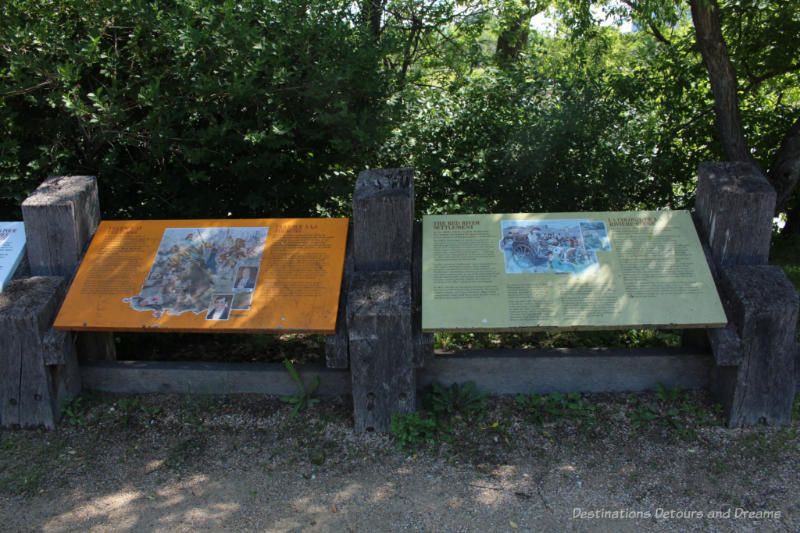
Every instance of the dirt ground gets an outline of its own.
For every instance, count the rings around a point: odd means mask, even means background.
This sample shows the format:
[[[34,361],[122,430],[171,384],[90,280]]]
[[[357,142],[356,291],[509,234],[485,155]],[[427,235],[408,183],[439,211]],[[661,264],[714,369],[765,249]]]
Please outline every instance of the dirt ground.
[[[653,394],[593,395],[581,399],[587,410],[542,416],[510,397],[490,397],[477,417],[456,415],[433,436],[423,432],[419,444],[400,451],[393,436],[354,433],[348,398],[325,398],[310,409],[290,418],[290,406],[274,397],[254,396],[218,397],[151,395],[133,396],[89,395],[70,405],[60,428],[54,431],[26,430],[0,431],[0,530],[12,532],[174,532],[178,531],[341,532],[691,531],[800,531],[800,421],[783,428],[726,429],[703,393],[683,393],[667,402]]]

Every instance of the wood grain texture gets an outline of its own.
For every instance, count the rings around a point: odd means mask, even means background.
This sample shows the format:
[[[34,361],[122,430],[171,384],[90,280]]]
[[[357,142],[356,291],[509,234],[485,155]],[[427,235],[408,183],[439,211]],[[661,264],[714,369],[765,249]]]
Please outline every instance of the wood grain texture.
[[[741,360],[737,367],[717,366],[712,374],[712,392],[725,408],[729,418],[729,427],[743,427],[761,423],[772,424],[786,424],[790,422],[792,405],[795,389],[795,369],[797,354],[797,326],[799,301],[797,292],[780,267],[763,265],[759,266],[733,266],[723,269],[720,288],[729,317],[740,340]]]
[[[55,176],[47,179],[21,204],[26,233],[26,252],[30,274],[36,276],[64,276],[68,286],[100,222],[100,211],[97,181],[94,176]],[[77,339],[79,353],[83,360],[112,360],[117,358],[112,333],[83,333]]]
[[[45,334],[42,340],[43,360],[45,365],[59,365],[66,364],[69,355],[72,350],[72,333],[64,331],[59,331],[52,328]]]
[[[336,333],[332,335],[327,335],[325,347],[326,365],[329,368],[347,369],[349,365],[349,351],[347,327],[347,297],[354,268],[353,247],[353,225],[351,220],[348,232],[342,281],[336,321]]]
[[[100,212],[96,178],[92,176],[54,176],[44,181],[22,204],[22,212],[26,231],[27,251],[31,272],[34,276],[43,275],[61,276],[71,279],[88,244],[95,232],[100,220]]]
[[[724,328],[716,328],[707,330],[708,337],[715,360],[716,364],[722,366],[735,366],[740,364],[742,360],[742,346],[741,339],[738,334],[736,326],[732,321]]]
[[[677,348],[608,349],[492,350],[472,350],[460,352],[438,352],[427,367],[416,371],[416,387],[422,388],[436,382],[447,384],[474,381],[481,391],[494,394],[515,394],[531,392],[596,392],[653,390],[657,381],[671,388],[680,384],[687,389],[700,389],[708,386],[713,359],[707,351]],[[282,364],[230,363],[189,363],[138,361],[97,361],[84,363],[80,366],[81,380],[85,389],[117,393],[269,394],[274,395],[295,394],[296,388]],[[328,369],[321,365],[298,365],[298,369],[305,382],[317,375],[320,379],[319,396],[352,394],[352,385],[350,372]]]
[[[297,387],[282,364],[174,362],[158,361],[95,361],[80,364],[80,377],[85,389],[108,392],[133,394],[144,393],[221,394],[259,394],[288,395],[297,394]],[[295,365],[301,377],[308,386],[315,375],[321,381],[316,396],[332,396],[350,394],[351,382],[349,371],[328,369],[321,365]]]
[[[25,251],[18,266],[13,275],[12,279],[17,279],[25,277],[30,277],[30,267],[29,262],[27,256],[27,251]]]
[[[514,394],[564,392],[617,392],[653,390],[657,382],[671,388],[681,385],[686,389],[699,389],[707,386],[713,361],[708,351],[682,348],[649,348],[635,349],[623,348],[601,349],[596,349],[494,350],[469,350],[447,353],[439,352],[424,369],[418,371],[417,381],[420,388],[439,382],[446,385],[473,381],[480,391],[495,394]]]
[[[359,174],[353,196],[353,236],[354,270],[359,271],[410,270],[412,253],[414,204],[413,169],[409,168],[383,169],[363,171]]]
[[[698,230],[702,241],[708,244],[713,261],[718,266],[767,264],[768,258],[776,196],[775,191],[755,164],[739,162],[701,163],[698,170],[698,180],[695,213],[699,219]]]
[[[54,427],[60,413],[59,406],[64,400],[59,393],[77,393],[76,383],[62,384],[58,380],[74,378],[77,374],[77,361],[66,355],[48,355],[47,360],[64,359],[65,365],[70,362],[74,368],[70,369],[60,368],[54,376],[46,362],[45,341],[51,331],[52,323],[65,294],[66,288],[64,279],[60,277],[32,277],[12,281],[0,295],[0,335],[8,341],[0,345],[0,382],[2,386],[2,407],[0,411],[2,425],[6,427]],[[71,350],[71,343],[62,343],[62,349]]]
[[[19,427],[20,382],[21,376],[23,347],[27,340],[24,336],[17,335],[18,321],[9,317],[5,317],[0,314],[0,334],[4,338],[0,352],[0,426],[10,428]],[[13,286],[9,283],[9,288]]]
[[[406,414],[412,412],[416,405],[416,389],[413,362],[413,344],[411,332],[411,277],[409,271],[381,271],[377,272],[355,272],[349,291],[347,316],[350,351],[350,363],[354,409],[355,429],[360,432],[369,431],[388,432],[392,414]]]

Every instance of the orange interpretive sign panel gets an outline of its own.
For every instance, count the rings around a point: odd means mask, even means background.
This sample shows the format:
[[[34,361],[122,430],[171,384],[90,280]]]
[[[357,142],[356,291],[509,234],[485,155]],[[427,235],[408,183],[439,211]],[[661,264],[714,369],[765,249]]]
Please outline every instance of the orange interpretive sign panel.
[[[299,332],[334,333],[342,278],[349,219],[249,219],[245,220],[181,220],[101,221],[55,321],[56,330],[130,331],[259,332]]]

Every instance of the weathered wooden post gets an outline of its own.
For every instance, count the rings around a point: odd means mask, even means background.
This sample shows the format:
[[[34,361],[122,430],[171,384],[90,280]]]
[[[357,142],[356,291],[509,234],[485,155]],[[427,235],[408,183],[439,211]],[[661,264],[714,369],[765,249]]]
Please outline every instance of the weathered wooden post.
[[[53,428],[60,416],[61,408],[67,400],[80,392],[80,380],[77,359],[71,337],[68,333],[52,330],[52,324],[66,293],[65,278],[40,276],[13,280],[0,295],[0,332],[4,340],[0,346],[0,426],[12,428],[17,427],[40,427]]]
[[[99,203],[96,178],[92,176],[55,176],[47,179],[21,204],[26,233],[28,257],[32,276],[60,276],[69,280],[74,274],[86,248],[100,221]]]
[[[725,328],[708,331],[715,362],[711,378],[712,395],[724,406],[731,427],[741,427],[760,423],[775,424],[789,424],[795,388],[795,369],[797,350],[798,294],[780,267],[767,266],[776,193],[757,167],[748,163],[701,163],[698,173],[696,212],[701,239],[707,244],[730,325]]]
[[[0,379],[3,397],[0,401],[0,424],[6,427],[54,427],[60,416],[60,409],[66,401],[81,391],[76,348],[71,334],[53,330],[52,324],[87,246],[99,224],[100,214],[96,178],[89,176],[63,176],[48,178],[21,204],[26,236],[26,267],[32,276],[13,280],[0,295],[0,333],[7,342],[0,346]],[[111,333],[78,335],[79,351],[89,359],[115,359],[114,345]]]
[[[415,315],[412,303],[412,276],[414,244],[414,227],[413,168],[363,171],[358,177],[353,200],[353,270],[348,289],[346,320],[353,391],[355,426],[358,431],[388,431],[392,414],[408,414],[416,408],[416,382],[415,369],[424,359],[424,342],[413,335],[420,330],[411,323]]]
[[[21,204],[26,233],[28,257],[31,276],[60,276],[65,278],[68,286],[73,276],[100,221],[100,212],[97,182],[95,176],[55,176],[47,179]],[[76,341],[80,358],[88,360],[112,360],[116,358],[112,333],[83,333],[78,335]]]

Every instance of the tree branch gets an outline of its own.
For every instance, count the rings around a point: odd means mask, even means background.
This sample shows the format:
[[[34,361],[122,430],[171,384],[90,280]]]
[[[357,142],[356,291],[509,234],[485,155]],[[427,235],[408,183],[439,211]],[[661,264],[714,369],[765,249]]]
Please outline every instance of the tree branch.
[[[7,97],[19,96],[33,92],[41,88],[45,87],[54,83],[54,79],[48,79],[44,81],[33,86],[22,89],[13,90],[0,94],[0,96]]]
[[[796,72],[800,72],[800,63],[789,68],[783,70],[770,72],[757,76],[748,72],[748,85],[742,90],[746,94],[758,88],[759,85],[765,81],[781,75]]]
[[[665,37],[655,25],[653,21],[650,17],[645,15],[640,8],[640,7],[629,0],[621,0],[626,5],[633,11],[638,13],[644,17],[646,17],[648,26],[656,39],[657,40],[670,47],[672,43]]]

